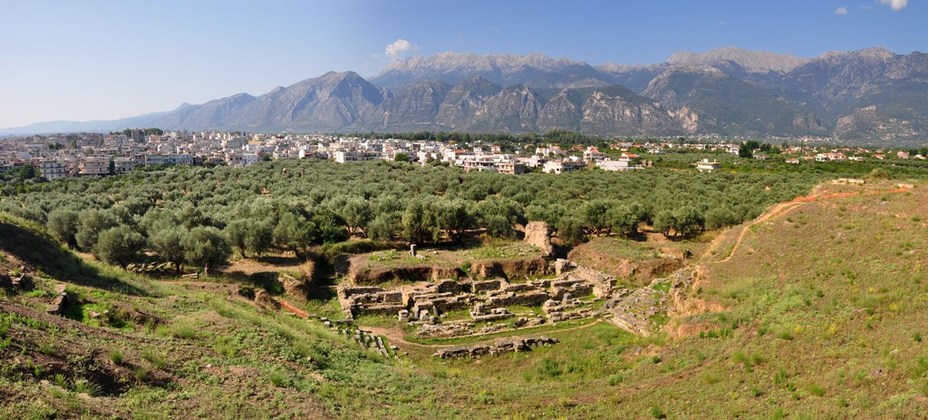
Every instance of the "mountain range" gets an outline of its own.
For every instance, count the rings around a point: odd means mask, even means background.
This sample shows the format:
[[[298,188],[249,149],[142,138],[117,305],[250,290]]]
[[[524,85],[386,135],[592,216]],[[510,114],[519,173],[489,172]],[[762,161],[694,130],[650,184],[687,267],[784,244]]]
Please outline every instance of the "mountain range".
[[[914,52],[903,56],[878,47],[850,52],[831,52],[812,59],[725,47],[704,53],[679,52],[663,63],[633,66],[610,64],[595,66],[582,62],[539,55],[485,55],[447,53],[395,61],[370,81],[353,72],[331,72],[256,96],[242,93],[196,105],[185,104],[175,110],[112,121],[42,123],[14,129],[0,130],[0,134],[119,130],[129,127],[158,127],[162,129],[327,132],[377,131],[382,132],[430,130],[482,132],[543,132],[557,128],[597,135],[648,136],[705,135],[736,136],[806,136],[831,137],[837,141],[880,143],[922,143],[928,136],[928,53]]]

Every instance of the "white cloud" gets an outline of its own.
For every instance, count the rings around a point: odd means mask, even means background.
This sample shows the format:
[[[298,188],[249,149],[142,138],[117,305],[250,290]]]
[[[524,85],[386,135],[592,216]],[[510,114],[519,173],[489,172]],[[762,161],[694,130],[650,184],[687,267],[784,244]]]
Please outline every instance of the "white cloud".
[[[419,48],[408,41],[400,38],[385,47],[385,54],[393,59],[397,59],[401,57],[404,53],[418,49]]]
[[[880,0],[880,4],[888,6],[895,11],[899,11],[907,6],[908,0]]]
[[[835,11],[834,13],[837,15],[841,16],[846,15],[850,12],[849,11],[847,7],[838,7]]]

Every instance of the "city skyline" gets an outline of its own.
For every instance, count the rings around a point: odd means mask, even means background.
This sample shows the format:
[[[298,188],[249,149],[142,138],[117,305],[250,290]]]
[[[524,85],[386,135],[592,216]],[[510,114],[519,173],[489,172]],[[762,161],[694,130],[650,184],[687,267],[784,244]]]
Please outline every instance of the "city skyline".
[[[395,59],[446,52],[489,54],[541,54],[596,64],[647,64],[661,62],[677,51],[703,51],[728,46],[810,57],[834,50],[854,50],[878,45],[903,54],[924,48],[925,32],[920,26],[926,13],[922,3],[902,0],[785,2],[758,4],[730,1],[695,4],[668,1],[633,4],[589,2],[582,8],[558,2],[484,2],[406,0],[398,2],[351,1],[334,4],[323,2],[198,1],[136,2],[95,1],[79,3],[52,1],[21,2],[1,1],[0,54],[11,59],[0,71],[0,129],[43,121],[110,119],[172,109],[184,102],[197,103],[242,92],[260,95],[279,85],[286,85],[330,71],[353,71],[373,77]]]

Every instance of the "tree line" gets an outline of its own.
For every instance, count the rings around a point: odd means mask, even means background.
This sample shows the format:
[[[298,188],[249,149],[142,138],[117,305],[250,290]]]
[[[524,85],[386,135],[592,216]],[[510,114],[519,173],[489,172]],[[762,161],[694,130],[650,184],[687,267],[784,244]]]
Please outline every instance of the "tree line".
[[[488,173],[464,173],[458,168],[383,161],[340,164],[328,161],[265,161],[246,168],[175,167],[93,179],[66,179],[41,185],[41,189],[0,199],[0,210],[43,224],[61,242],[112,263],[125,266],[147,251],[180,269],[184,263],[208,271],[228,260],[234,252],[247,257],[272,252],[291,252],[304,259],[319,245],[344,241],[353,236],[379,241],[400,241],[423,244],[459,242],[475,230],[500,239],[517,237],[516,227],[531,220],[544,220],[564,243],[576,244],[593,235],[636,236],[642,222],[674,239],[743,222],[760,214],[766,206],[803,194],[822,177],[814,173],[731,173],[701,174],[691,170],[658,169],[629,173],[611,173],[593,169],[559,175],[533,174],[518,176]]]

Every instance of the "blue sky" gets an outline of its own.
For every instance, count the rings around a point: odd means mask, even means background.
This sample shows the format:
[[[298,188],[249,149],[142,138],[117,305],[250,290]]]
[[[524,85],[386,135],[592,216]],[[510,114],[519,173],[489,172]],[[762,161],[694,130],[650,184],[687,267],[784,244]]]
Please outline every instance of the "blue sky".
[[[449,51],[501,54],[541,53],[599,64],[606,62],[628,64],[661,62],[677,50],[701,51],[731,46],[813,57],[827,51],[883,46],[899,53],[928,50],[928,8],[923,0],[686,0],[536,1],[512,0],[339,0],[335,1],[227,0],[0,0],[0,128],[42,121],[110,119],[172,109],[184,102],[197,103],[242,92],[258,94],[330,71],[354,70],[365,76],[375,75],[395,58]]]

